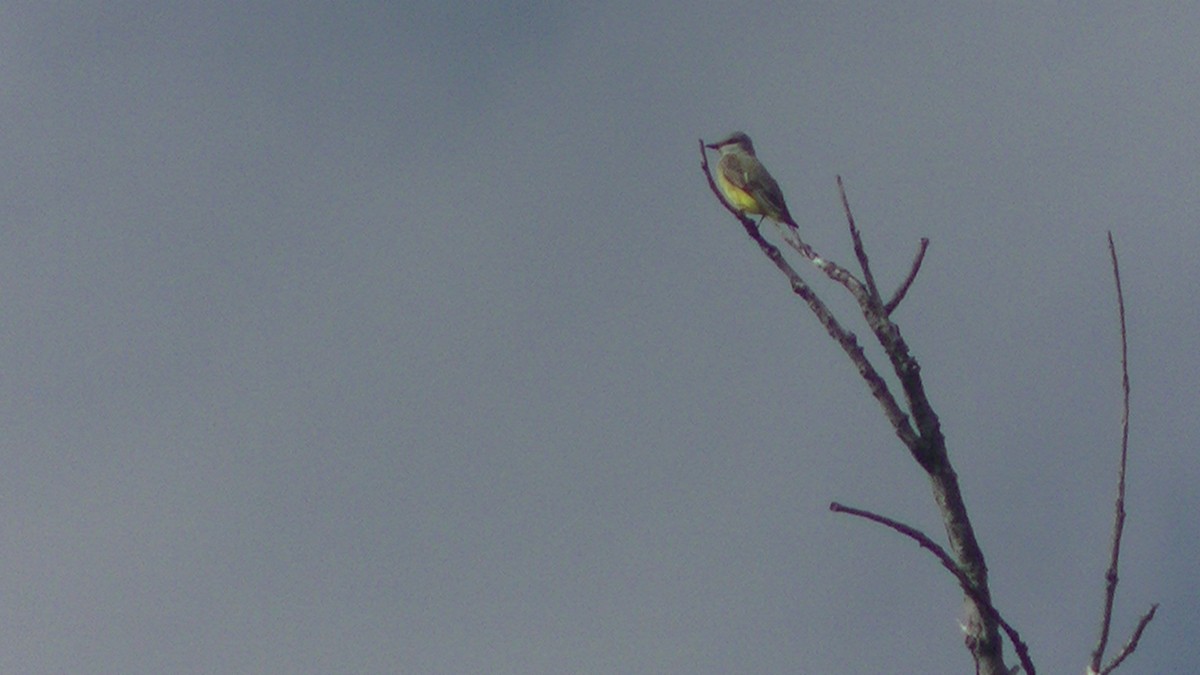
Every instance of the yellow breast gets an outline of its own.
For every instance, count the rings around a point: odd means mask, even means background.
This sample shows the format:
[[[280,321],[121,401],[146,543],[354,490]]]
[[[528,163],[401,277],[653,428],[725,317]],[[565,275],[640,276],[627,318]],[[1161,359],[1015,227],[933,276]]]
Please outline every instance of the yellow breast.
[[[718,173],[718,183],[729,202],[736,208],[746,213],[759,214],[764,213],[754,196],[729,182],[722,173]]]

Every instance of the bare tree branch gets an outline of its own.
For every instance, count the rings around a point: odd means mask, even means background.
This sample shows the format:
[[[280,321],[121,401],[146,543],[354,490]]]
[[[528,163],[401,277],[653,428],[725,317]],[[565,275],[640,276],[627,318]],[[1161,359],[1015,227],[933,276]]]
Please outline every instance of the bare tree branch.
[[[843,348],[868,386],[872,394],[880,404],[899,438],[908,448],[917,443],[917,438],[907,415],[901,408],[882,377],[866,357],[854,334],[842,327],[825,304],[783,257],[779,250],[763,238],[755,222],[730,205],[725,199],[712,178],[704,151],[704,142],[700,140],[702,167],[708,180],[710,188],[727,210],[739,220],[747,233],[759,246],[762,251],[788,279],[794,293],[807,303],[829,335]],[[824,261],[810,246],[799,241],[799,246],[789,241],[804,256],[829,274],[829,269],[846,271],[838,265]],[[836,280],[845,279],[838,272],[829,275]],[[859,283],[856,287],[861,291],[862,287]]]
[[[957,559],[957,567],[968,581],[971,592],[966,593],[968,647],[982,675],[1010,675],[1004,662],[1000,626],[991,607],[986,562],[973,530],[955,473],[950,463],[939,421],[925,392],[919,365],[913,357],[896,324],[891,321],[880,298],[845,269],[821,257],[795,234],[785,234],[785,241],[833,279],[845,287],[857,301],[868,325],[885,352],[902,387],[911,418],[900,409],[885,383],[866,358],[852,333],[845,331],[811,289],[787,263],[777,249],[764,240],[756,225],[727,203],[712,178],[701,140],[702,167],[714,194],[739,220],[764,253],[788,279],[794,292],[804,299],[832,337],[840,344],[856,366],[901,440],[915,460],[929,475],[934,498],[942,515],[951,549]],[[848,204],[843,200],[848,220],[854,220]]]
[[[989,615],[986,606],[991,604],[985,558],[976,538],[955,473],[951,465],[938,418],[925,392],[919,366],[901,335],[899,328],[889,317],[880,304],[867,305],[860,301],[867,322],[891,362],[904,391],[909,410],[918,431],[918,443],[908,447],[914,458],[929,475],[935,501],[942,516],[951,549],[957,559],[959,568],[970,580],[975,593],[968,595],[969,646],[984,675],[1006,675],[1008,671],[1003,662],[999,626]],[[848,219],[853,217],[845,203]]]
[[[886,303],[884,307],[885,312],[890,316],[904,298],[915,279],[920,269],[927,249],[930,242],[929,238],[921,238],[918,252],[914,260],[908,275],[894,294],[891,300]]]
[[[1028,646],[1021,640],[1017,631],[1001,615],[989,599],[979,595],[978,591],[948,553],[928,536],[913,527],[879,514],[833,502],[829,507],[831,511],[857,516],[886,526],[912,539],[935,556],[944,568],[954,575],[963,591],[974,598],[982,605],[1000,625],[1013,643],[1015,651],[1027,675],[1037,675],[1028,651]]]
[[[1121,345],[1122,390],[1123,394],[1121,426],[1121,444],[1114,523],[1110,553],[1110,563],[1105,575],[1106,586],[1100,633],[1097,645],[1092,653],[1089,668],[1090,673],[1109,673],[1134,650],[1142,632],[1155,614],[1157,604],[1142,618],[1130,642],[1126,644],[1118,658],[1102,671],[1101,665],[1110,634],[1114,602],[1119,579],[1118,572],[1120,548],[1125,518],[1126,479],[1129,435],[1130,391],[1126,319],[1118,260],[1111,231],[1108,231],[1108,243],[1116,289]]]
[[[1097,645],[1091,656],[1091,670],[1099,672],[1110,631],[1115,594],[1118,583],[1118,570],[1120,547],[1126,513],[1124,509],[1128,440],[1129,386],[1127,360],[1126,326],[1122,291],[1114,243],[1110,231],[1108,237],[1109,247],[1116,287],[1122,349],[1122,377],[1123,391],[1122,440],[1118,472],[1118,481],[1114,523],[1110,553],[1110,562],[1105,577],[1106,583],[1104,604],[1100,634]]]

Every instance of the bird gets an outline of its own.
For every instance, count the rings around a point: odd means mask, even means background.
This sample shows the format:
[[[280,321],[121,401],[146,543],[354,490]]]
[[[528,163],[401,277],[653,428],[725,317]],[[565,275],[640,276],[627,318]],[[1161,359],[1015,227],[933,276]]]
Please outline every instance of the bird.
[[[759,224],[767,217],[798,231],[798,226],[790,214],[779,185],[756,156],[753,144],[749,136],[742,131],[731,133],[726,139],[704,146],[720,152],[720,159],[717,166],[717,182],[729,203],[741,213],[760,215]]]

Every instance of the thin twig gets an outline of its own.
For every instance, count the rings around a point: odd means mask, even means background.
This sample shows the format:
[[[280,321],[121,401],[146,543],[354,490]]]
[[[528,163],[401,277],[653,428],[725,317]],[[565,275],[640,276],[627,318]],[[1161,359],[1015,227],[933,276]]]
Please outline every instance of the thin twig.
[[[948,571],[952,573],[961,584],[968,586],[972,585],[962,572],[950,554],[928,536],[913,527],[887,517],[865,510],[843,505],[837,502],[832,502],[829,507],[832,512],[853,515],[884,525],[914,540],[922,547],[930,551]]]
[[[993,617],[1009,637],[1022,667],[1028,675],[1037,675],[1028,651],[1028,646],[1021,639],[1015,628],[1005,620],[991,602],[973,583],[948,552],[926,535],[915,528],[890,518],[868,511],[832,502],[829,507],[831,511],[857,516],[886,526],[912,539],[935,556],[943,567],[953,574],[963,590],[968,595]]]
[[[1141,617],[1129,641],[1127,642],[1114,660],[1100,672],[1100,675],[1107,675],[1117,668],[1125,659],[1135,651],[1143,632],[1153,618],[1158,608],[1158,604],[1152,604],[1150,609],[1146,614]]]
[[[1118,584],[1118,571],[1120,548],[1126,514],[1125,508],[1126,476],[1129,430],[1130,390],[1128,370],[1127,333],[1124,302],[1114,241],[1110,230],[1108,234],[1109,249],[1116,289],[1119,321],[1120,325],[1122,380],[1123,402],[1121,423],[1122,433],[1115,514],[1110,554],[1110,563],[1105,575],[1106,587],[1100,634],[1097,645],[1091,655],[1090,667],[1093,672],[1099,672],[1110,633],[1115,594]]]
[[[885,312],[890,316],[903,299],[914,281],[920,269],[927,249],[930,242],[929,238],[921,238],[919,248],[908,275],[894,294],[891,300],[886,303],[884,307]]]
[[[836,181],[846,216],[854,247],[854,251],[863,273],[867,288],[873,299],[880,300],[880,296],[878,290],[863,243],[861,236],[850,210],[842,178],[839,174]]]

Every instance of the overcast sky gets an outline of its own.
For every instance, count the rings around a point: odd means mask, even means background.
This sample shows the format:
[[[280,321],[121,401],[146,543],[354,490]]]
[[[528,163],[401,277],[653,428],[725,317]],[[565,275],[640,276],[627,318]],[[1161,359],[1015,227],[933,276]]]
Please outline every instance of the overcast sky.
[[[996,604],[1027,640],[1041,673],[1081,673],[1096,638],[1119,446],[1119,337],[1105,231],[1118,242],[1129,318],[1133,399],[1127,532],[1113,640],[1119,645],[1152,602],[1163,605],[1124,674],[1187,673],[1200,658],[1200,310],[1200,65],[1200,10],[1040,3],[586,3],[8,2],[0,6],[0,446],[1,670],[8,673],[971,673],[959,628],[961,595],[933,558],[896,534],[826,509],[831,500],[881,512],[944,537],[927,485],[844,355],[706,187],[697,142],[744,129],[781,185],[807,240],[829,259],[853,261],[834,178],[842,175],[883,287],[899,283],[923,235],[933,240],[921,276],[895,317],[921,364],[990,567]],[[809,265],[796,264],[849,327],[869,336],[846,295]]]

